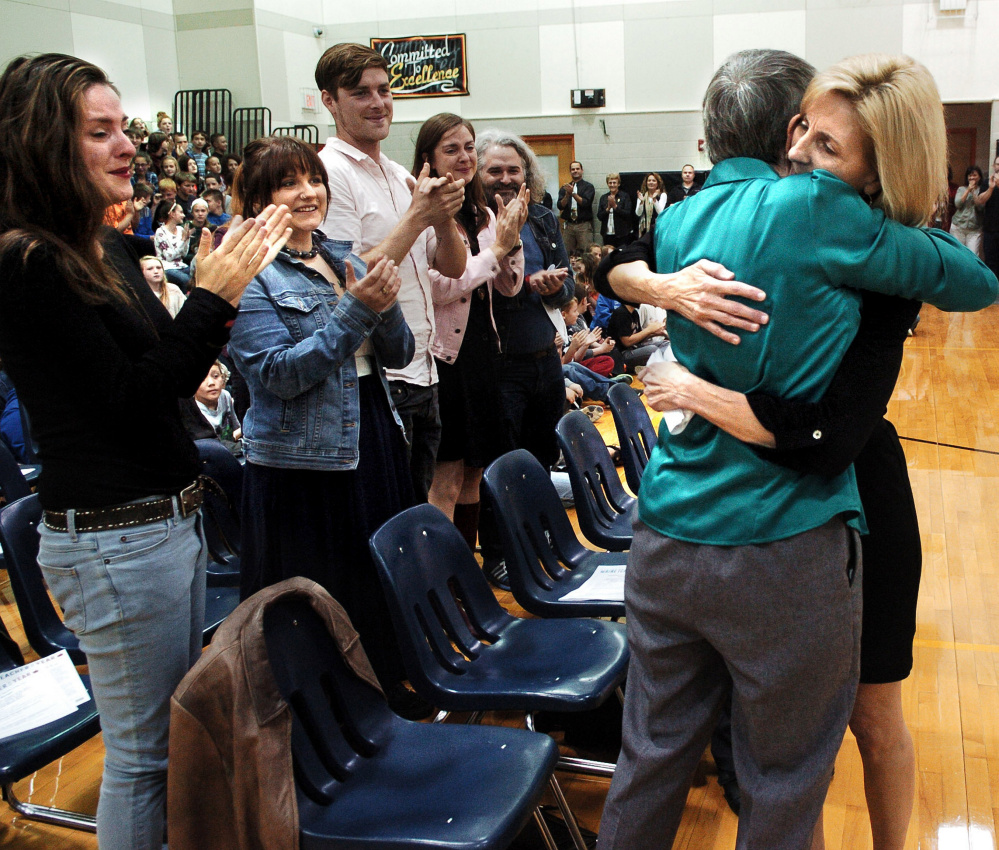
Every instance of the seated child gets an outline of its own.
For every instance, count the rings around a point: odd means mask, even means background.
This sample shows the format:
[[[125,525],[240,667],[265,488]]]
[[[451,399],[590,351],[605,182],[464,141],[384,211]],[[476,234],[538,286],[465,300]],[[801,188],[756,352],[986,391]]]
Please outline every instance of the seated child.
[[[185,427],[192,439],[218,438],[235,456],[241,454],[242,450],[239,442],[242,435],[240,422],[235,413],[231,395],[225,388],[230,372],[223,363],[216,361],[196,392],[193,400],[183,400],[181,407],[182,417]]]

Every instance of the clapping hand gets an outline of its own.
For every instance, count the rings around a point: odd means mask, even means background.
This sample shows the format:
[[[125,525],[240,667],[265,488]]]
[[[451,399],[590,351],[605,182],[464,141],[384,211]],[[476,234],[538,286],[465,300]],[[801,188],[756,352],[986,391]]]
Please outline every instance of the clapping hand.
[[[239,216],[234,217],[219,247],[212,250],[213,235],[207,227],[202,229],[196,260],[195,286],[209,290],[237,307],[244,289],[254,277],[271,263],[292,233],[290,225],[291,216],[286,205],[276,206],[271,204],[257,217],[244,220]]]
[[[350,262],[345,263],[346,290],[372,310],[380,313],[388,309],[396,300],[402,283],[395,263],[386,257],[382,257],[370,268],[365,276],[357,280]]]

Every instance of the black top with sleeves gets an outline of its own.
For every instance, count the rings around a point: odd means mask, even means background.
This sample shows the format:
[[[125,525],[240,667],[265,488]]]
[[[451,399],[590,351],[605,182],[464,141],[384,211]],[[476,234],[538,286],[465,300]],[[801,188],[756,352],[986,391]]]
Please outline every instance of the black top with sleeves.
[[[920,309],[920,302],[864,291],[860,327],[821,401],[814,403],[796,402],[755,392],[746,395],[751,408],[764,427],[775,435],[776,449],[755,448],[759,454],[777,464],[803,472],[831,476],[843,471],[854,461],[882,419],[897,380],[907,333]],[[619,264],[643,260],[655,272],[655,252],[652,231],[629,245],[613,252],[600,263],[593,280],[600,294],[617,298],[607,279],[608,272]]]
[[[197,451],[181,425],[177,398],[192,396],[229,337],[228,327],[237,311],[220,297],[200,288],[193,291],[173,323],[145,282],[133,248],[122,236],[108,234],[105,245],[109,262],[122,273],[130,293],[130,304],[87,305],[68,287],[56,271],[49,247],[36,249],[25,264],[12,253],[0,258],[0,354],[30,415],[43,469],[37,486],[43,507],[54,510],[93,509],[158,494],[177,493],[199,474]]]

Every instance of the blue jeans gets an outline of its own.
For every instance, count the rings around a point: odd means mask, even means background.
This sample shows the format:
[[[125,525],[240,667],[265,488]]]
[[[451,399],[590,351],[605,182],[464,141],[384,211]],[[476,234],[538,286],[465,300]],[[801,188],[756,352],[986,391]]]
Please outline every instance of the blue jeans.
[[[607,396],[609,389],[614,382],[610,379],[603,376],[576,362],[561,365],[564,377],[582,387],[585,397],[600,401],[607,401]]]
[[[70,512],[68,532],[55,532],[40,524],[39,561],[49,587],[64,612],[66,625],[76,634],[87,657],[95,701],[99,710],[106,754],[97,817],[98,845],[104,850],[160,850],[164,838],[170,697],[183,677],[201,654],[205,600],[207,553],[199,513],[125,529],[76,533]]]

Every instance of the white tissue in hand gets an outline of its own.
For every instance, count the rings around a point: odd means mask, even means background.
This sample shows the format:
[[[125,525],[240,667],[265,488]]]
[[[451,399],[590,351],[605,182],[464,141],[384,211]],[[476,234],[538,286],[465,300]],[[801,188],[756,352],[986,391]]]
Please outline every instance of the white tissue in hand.
[[[682,432],[693,417],[693,412],[684,408],[664,412],[663,419],[671,435],[676,435]],[[653,352],[646,365],[652,365],[659,362],[678,362],[668,341]]]

